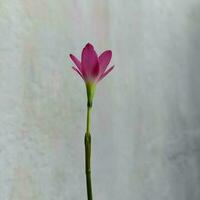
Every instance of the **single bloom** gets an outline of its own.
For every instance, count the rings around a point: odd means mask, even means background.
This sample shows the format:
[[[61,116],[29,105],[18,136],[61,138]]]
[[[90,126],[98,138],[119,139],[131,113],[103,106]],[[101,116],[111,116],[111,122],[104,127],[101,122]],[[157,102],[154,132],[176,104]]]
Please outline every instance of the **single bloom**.
[[[92,44],[89,43],[83,48],[81,56],[81,62],[78,58],[71,54],[70,55],[71,60],[74,62],[75,66],[72,67],[82,78],[85,82],[87,91],[88,97],[92,100],[94,93],[96,84],[106,76],[114,67],[115,66],[109,67],[108,66],[112,57],[112,52],[111,50],[107,50],[103,52],[100,56],[98,56]]]

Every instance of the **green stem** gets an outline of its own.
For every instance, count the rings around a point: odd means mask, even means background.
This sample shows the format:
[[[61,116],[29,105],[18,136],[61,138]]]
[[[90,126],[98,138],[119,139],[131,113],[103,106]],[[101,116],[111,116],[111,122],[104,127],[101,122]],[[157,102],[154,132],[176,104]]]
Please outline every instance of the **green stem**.
[[[87,108],[87,118],[86,129],[86,133],[89,133],[90,135],[90,131],[91,117],[91,113],[92,105],[88,103]]]
[[[91,174],[91,168],[90,164],[91,152],[91,137],[90,130],[91,114],[92,104],[88,103],[87,110],[87,122],[86,126],[85,141],[84,139],[85,145],[85,168],[86,178],[87,194],[88,200],[92,200],[92,191]]]

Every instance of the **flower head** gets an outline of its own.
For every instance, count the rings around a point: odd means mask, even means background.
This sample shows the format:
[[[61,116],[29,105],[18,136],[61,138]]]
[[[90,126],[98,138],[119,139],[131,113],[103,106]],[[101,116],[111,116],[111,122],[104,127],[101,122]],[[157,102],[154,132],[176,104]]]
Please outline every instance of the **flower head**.
[[[111,50],[107,50],[103,52],[100,56],[98,56],[92,44],[88,43],[82,50],[81,61],[73,55],[71,53],[70,56],[71,60],[74,62],[75,66],[72,67],[82,78],[85,82],[87,90],[88,97],[93,98],[95,88],[96,84],[106,76],[114,67],[115,66],[108,68],[112,55],[112,51]]]
[[[71,60],[73,61],[76,66],[77,67],[72,67],[83,79],[86,83],[94,83],[94,84],[101,80],[112,70],[114,66],[113,66],[108,69],[107,68],[112,56],[112,51],[108,50],[103,52],[99,57],[94,49],[93,45],[92,45],[89,43],[83,48],[81,58],[81,63],[75,56],[71,54],[70,55]]]

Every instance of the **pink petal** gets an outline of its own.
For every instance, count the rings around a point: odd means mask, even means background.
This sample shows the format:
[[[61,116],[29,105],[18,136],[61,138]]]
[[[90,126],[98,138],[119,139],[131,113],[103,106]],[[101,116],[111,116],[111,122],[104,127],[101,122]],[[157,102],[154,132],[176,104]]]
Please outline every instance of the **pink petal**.
[[[114,67],[114,65],[111,67],[106,71],[102,74],[98,80],[99,81],[103,79],[110,71],[111,73],[111,71]]]
[[[81,63],[74,55],[70,54],[70,57],[71,59],[78,68],[81,72]]]
[[[82,78],[84,80],[83,76],[79,70],[77,68],[73,67],[71,68],[74,69]]]
[[[108,65],[109,64],[112,57],[112,51],[110,50],[106,50],[108,51],[104,51],[99,57],[99,64],[101,73],[103,73],[106,69]]]
[[[81,64],[82,66],[82,72],[84,76],[84,77],[88,78],[92,78],[95,79],[99,72],[99,67],[98,58],[93,46],[89,43],[84,47],[84,48],[82,52]]]

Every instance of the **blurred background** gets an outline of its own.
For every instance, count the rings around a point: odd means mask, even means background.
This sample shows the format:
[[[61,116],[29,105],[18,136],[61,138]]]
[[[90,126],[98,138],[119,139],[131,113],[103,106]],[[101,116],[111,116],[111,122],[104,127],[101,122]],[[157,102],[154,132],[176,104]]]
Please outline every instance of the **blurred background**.
[[[170,0],[166,1],[156,0],[123,0],[58,0],[0,0],[0,182],[0,200],[81,200],[86,199],[86,192],[84,168],[84,139],[86,115],[86,95],[84,83],[78,75],[71,69],[72,63],[67,54],[72,53],[80,57],[81,50],[87,42],[93,43],[98,53],[110,48],[113,52],[112,63],[117,67],[97,86],[92,117],[92,167],[94,200],[200,200],[200,61],[200,0]]]

